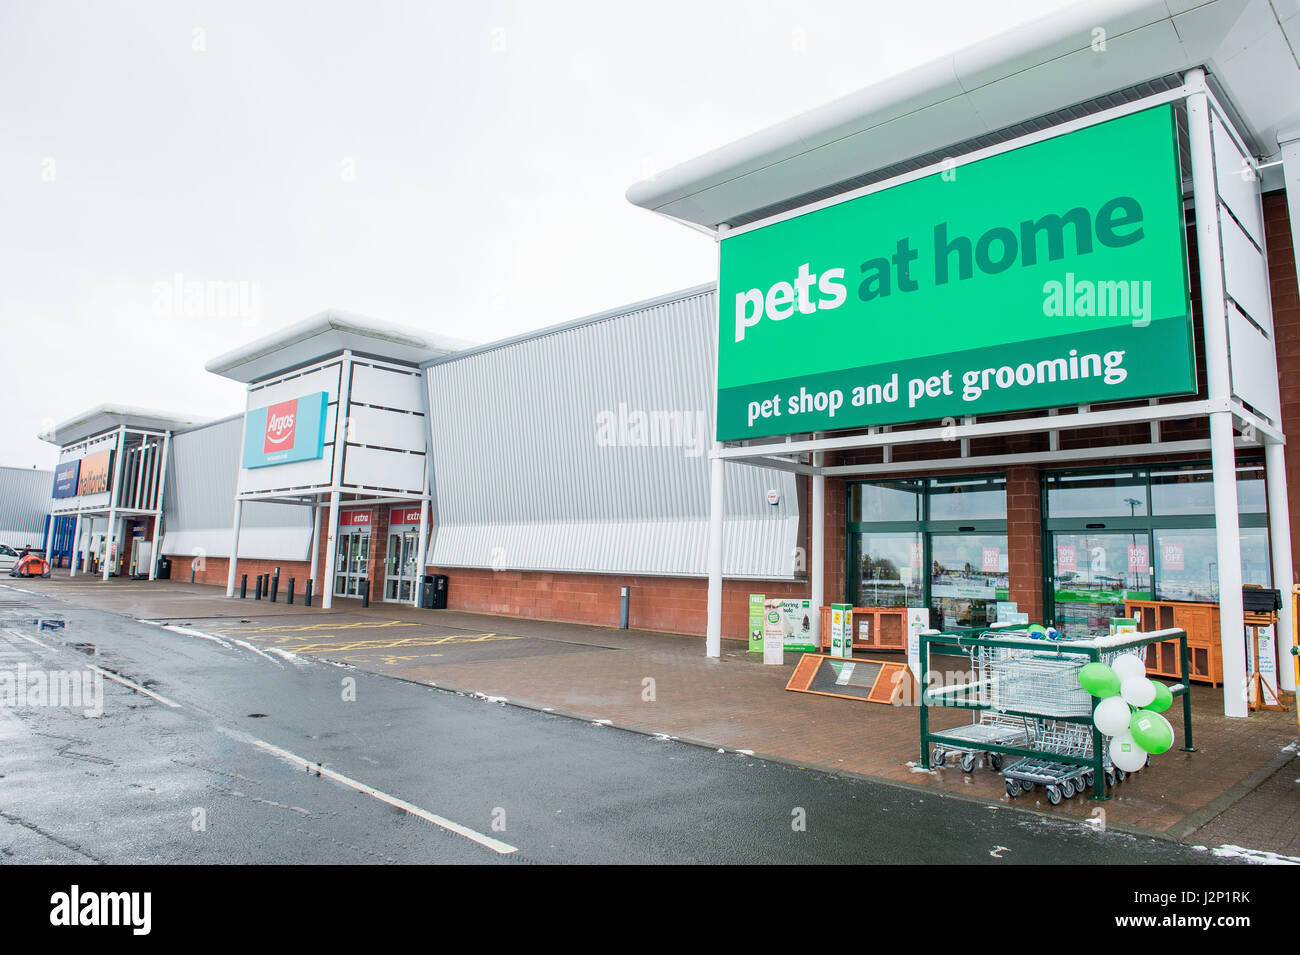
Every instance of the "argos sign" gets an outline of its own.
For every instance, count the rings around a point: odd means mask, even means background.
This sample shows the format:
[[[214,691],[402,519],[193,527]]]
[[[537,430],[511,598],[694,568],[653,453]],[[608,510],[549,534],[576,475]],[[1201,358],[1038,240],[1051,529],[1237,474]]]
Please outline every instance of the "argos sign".
[[[242,467],[255,468],[320,458],[323,452],[326,411],[328,398],[326,393],[322,391],[246,412]]]

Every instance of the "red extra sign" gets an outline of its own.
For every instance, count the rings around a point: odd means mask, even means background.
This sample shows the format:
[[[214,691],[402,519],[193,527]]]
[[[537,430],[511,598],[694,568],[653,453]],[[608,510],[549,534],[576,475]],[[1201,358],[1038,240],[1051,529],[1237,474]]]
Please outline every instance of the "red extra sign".
[[[396,507],[392,509],[390,516],[390,526],[397,525],[419,525],[421,516],[421,507]]]
[[[339,519],[340,526],[369,526],[371,523],[371,512],[368,508],[364,510],[346,510],[341,513]]]
[[[267,407],[266,427],[263,451],[267,453],[287,451],[293,449],[296,423],[298,400],[294,399]]]

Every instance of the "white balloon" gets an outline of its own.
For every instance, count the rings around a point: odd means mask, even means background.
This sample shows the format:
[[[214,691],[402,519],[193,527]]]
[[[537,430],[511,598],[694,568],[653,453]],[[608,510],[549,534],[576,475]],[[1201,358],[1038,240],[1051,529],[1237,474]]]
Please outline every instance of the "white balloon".
[[[1107,736],[1115,736],[1128,730],[1130,724],[1131,712],[1129,705],[1121,696],[1113,696],[1100,701],[1094,711],[1094,724],[1100,732]]]
[[[1131,654],[1122,654],[1111,663],[1111,667],[1122,683],[1132,678],[1146,676],[1146,669],[1144,661],[1138,656]]]
[[[1121,686],[1121,697],[1129,704],[1139,709],[1145,707],[1154,701],[1156,692],[1154,684],[1144,676],[1123,679]]]
[[[1130,732],[1126,731],[1116,735],[1110,741],[1110,759],[1115,768],[1128,772],[1135,772],[1139,770],[1146,764],[1148,755],[1133,738]]]

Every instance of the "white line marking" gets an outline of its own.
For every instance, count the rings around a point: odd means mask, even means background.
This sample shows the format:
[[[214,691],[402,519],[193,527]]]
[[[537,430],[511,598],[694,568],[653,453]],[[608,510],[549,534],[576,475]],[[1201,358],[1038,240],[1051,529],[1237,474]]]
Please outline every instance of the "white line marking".
[[[246,737],[252,744],[294,765],[320,774],[350,788],[423,819],[445,830],[461,836],[503,855],[517,852],[518,848],[427,811],[404,800],[390,795],[335,771],[305,759],[275,745],[253,737]]]
[[[219,637],[199,631],[177,626],[164,625],[162,629],[172,632],[180,634],[199,638],[215,642],[228,649],[231,649],[231,644]]]
[[[170,700],[103,668],[86,663],[87,667],[109,679],[147,696],[171,708],[181,708],[180,704]]]
[[[12,629],[6,629],[5,632],[12,635],[41,647],[50,652],[57,652],[54,648],[37,639]]]

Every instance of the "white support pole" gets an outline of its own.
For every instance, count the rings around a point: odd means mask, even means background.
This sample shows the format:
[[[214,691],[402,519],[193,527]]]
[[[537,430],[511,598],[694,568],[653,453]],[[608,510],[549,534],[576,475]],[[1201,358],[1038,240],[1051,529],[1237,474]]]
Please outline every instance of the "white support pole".
[[[321,506],[317,503],[312,505],[312,513],[313,527],[311,536],[310,555],[310,568],[309,577],[313,588],[318,588],[319,550],[319,542],[321,526]]]
[[[83,551],[83,569],[85,573],[90,574],[90,565],[93,548],[94,517],[86,517],[85,544]]]
[[[706,656],[715,658],[720,657],[721,623],[723,597],[724,509],[724,459],[714,456],[711,460],[711,481],[710,514],[708,533],[708,580],[707,601]]]
[[[134,488],[130,506],[134,509],[141,509],[141,495],[146,459],[148,451],[148,445],[143,444],[133,454],[133,468],[135,472]]]
[[[70,558],[70,569],[69,576],[76,576],[77,562],[81,552],[80,542],[81,524],[81,516],[79,511],[74,515],[74,527],[69,550]]]
[[[412,605],[418,607],[420,602],[420,591],[424,575],[426,571],[426,544],[429,525],[429,502],[421,499],[420,506],[420,520],[417,544],[417,581],[413,582]]]
[[[352,355],[349,349],[342,353],[342,365],[339,390],[336,402],[336,416],[332,450],[332,472],[325,575],[326,579],[322,591],[321,607],[328,610],[332,608],[335,567],[337,555],[338,527],[341,496],[340,489],[345,471],[346,444],[350,411],[350,397],[352,378]]]
[[[122,535],[118,534],[116,509],[120,498],[120,490],[123,474],[125,451],[125,426],[119,426],[116,445],[114,478],[110,494],[107,535],[101,580],[105,582],[109,579],[110,570],[116,561],[113,551],[115,533],[119,539]]]
[[[336,490],[331,492],[329,507],[325,577],[321,592],[321,605],[323,609],[332,609],[334,570],[337,558],[338,525],[340,513],[340,492]]]
[[[1265,472],[1269,518],[1269,531],[1273,586],[1281,591],[1282,608],[1277,628],[1278,675],[1282,690],[1296,692],[1295,670],[1290,649],[1297,644],[1294,628],[1294,576],[1290,532],[1290,517],[1285,467],[1285,446],[1275,442],[1265,442]]]
[[[1245,648],[1240,544],[1233,420],[1230,408],[1231,379],[1218,202],[1209,105],[1201,69],[1188,71],[1186,86],[1197,91],[1188,96],[1187,105],[1201,297],[1206,353],[1208,397],[1216,409],[1210,412],[1212,479],[1214,489],[1223,681],[1223,702],[1225,716],[1247,717]]]
[[[151,548],[151,564],[149,572],[149,580],[156,580],[158,563],[160,556],[158,552],[164,505],[165,475],[169,452],[170,430],[164,436],[161,452],[154,451],[159,455],[155,462],[151,462],[151,478],[148,488],[151,507],[154,513],[154,530]]]
[[[52,568],[52,552],[54,536],[55,514],[51,511],[48,515],[48,521],[43,546],[42,555],[44,559]]]
[[[826,477],[820,472],[813,475],[811,479],[811,520],[810,546],[812,550],[810,564],[811,601],[814,613],[826,603],[825,596],[825,497]],[[812,457],[814,467],[820,469],[824,463],[824,452],[815,452]]]
[[[229,559],[228,560],[228,576],[226,594],[228,598],[234,596],[235,581],[237,580],[239,543],[242,521],[242,513],[243,501],[237,497],[234,502],[234,512]]]

